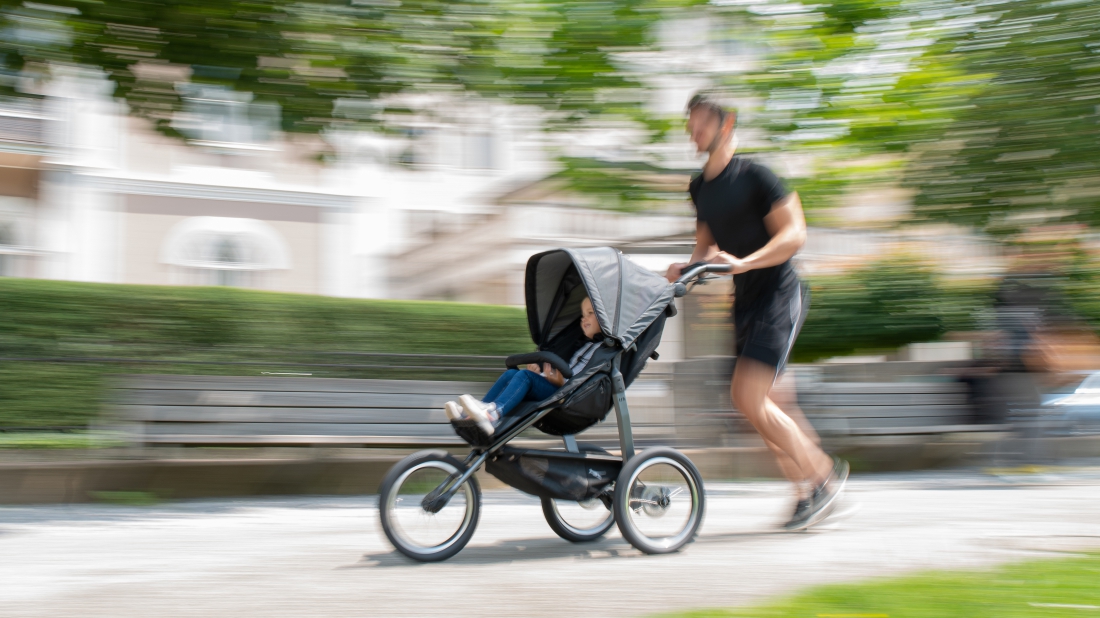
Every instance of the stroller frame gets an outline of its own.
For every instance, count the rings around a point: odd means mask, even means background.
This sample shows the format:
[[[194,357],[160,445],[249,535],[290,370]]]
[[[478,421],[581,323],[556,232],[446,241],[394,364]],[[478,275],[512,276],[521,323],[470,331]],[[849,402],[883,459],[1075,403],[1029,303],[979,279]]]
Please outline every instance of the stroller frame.
[[[531,414],[494,439],[489,446],[474,446],[463,462],[467,468],[465,472],[437,488],[438,494],[434,492],[424,499],[424,507],[429,510],[440,508],[450,500],[461,485],[469,479],[486,461],[489,457],[555,409],[555,405],[560,400],[556,397],[551,397],[537,413]],[[634,457],[635,452],[628,405],[625,397],[626,385],[619,367],[621,355],[616,355],[612,361],[611,377],[613,390],[613,407],[616,417],[620,447],[621,459],[624,463]],[[561,435],[566,451],[542,451],[555,457],[573,458],[583,460],[588,458],[587,454],[580,451],[574,434]]]
[[[698,263],[685,268],[680,280],[670,285],[662,278],[627,262],[619,252],[611,249],[565,250],[574,260],[584,259],[587,254],[611,264],[608,252],[614,252],[620,269],[635,268],[625,275],[620,271],[617,312],[632,310],[629,306],[625,310],[621,288],[625,279],[641,280],[651,294],[634,307],[635,314],[645,310],[648,321],[630,335],[605,338],[605,344],[616,349],[578,384],[567,383],[550,397],[507,416],[499,431],[488,437],[477,428],[475,421],[451,420],[457,434],[471,444],[471,450],[461,462],[443,450],[421,451],[407,457],[389,470],[379,490],[379,512],[384,533],[398,551],[419,562],[442,561],[458,553],[473,536],[480,514],[480,487],[474,473],[490,463],[490,474],[522,491],[540,496],[548,525],[561,537],[572,542],[597,541],[616,523],[624,537],[636,548],[649,554],[674,552],[693,540],[702,522],[705,505],[701,475],[688,458],[673,448],[657,447],[636,454],[626,393],[629,380],[623,375],[623,356],[637,351],[637,336],[657,319],[654,308],[668,316],[676,315],[673,298],[685,295],[691,282],[709,272],[729,272],[729,266]],[[585,429],[561,432],[564,450],[504,450],[507,444],[567,403],[568,398],[601,373],[610,377],[610,406],[615,412],[620,454],[616,455],[577,442],[575,435]],[[544,491],[529,479],[517,480],[492,469],[493,463],[506,456],[510,462],[518,457],[538,462],[536,474],[548,475],[554,461],[580,466],[579,483],[587,483],[586,470],[604,484],[588,487],[586,494],[567,494],[548,489]],[[397,506],[407,499],[400,496],[416,493],[418,497],[408,502],[409,511],[430,518],[447,509],[461,490],[465,508],[455,533],[433,545],[409,539]],[[571,524],[559,510],[558,503],[580,504],[584,509],[599,509],[598,502],[610,513],[596,524],[586,527]],[[646,515],[660,520],[667,513],[686,509],[682,526],[654,535],[643,524]],[[426,470],[445,476],[418,485],[409,481],[410,475]],[[541,314],[532,313],[531,285],[528,286],[528,317],[532,317],[532,333]],[[528,280],[532,280],[538,259],[554,252],[534,256],[528,267]],[[418,492],[403,489],[407,486],[435,486],[420,497]],[[606,335],[608,321],[620,328],[619,316],[599,320]],[[586,290],[594,305],[600,302],[595,290]],[[640,370],[637,356],[631,358],[635,373]],[[653,477],[659,465],[669,470]]]

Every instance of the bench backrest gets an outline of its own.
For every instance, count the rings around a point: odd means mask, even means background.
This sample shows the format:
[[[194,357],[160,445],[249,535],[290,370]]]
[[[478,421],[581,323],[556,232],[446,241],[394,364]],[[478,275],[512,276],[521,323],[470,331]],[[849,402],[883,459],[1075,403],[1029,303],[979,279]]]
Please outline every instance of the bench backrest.
[[[113,388],[113,407],[116,420],[127,425],[134,440],[143,444],[208,445],[371,445],[376,446],[465,445],[453,431],[443,412],[443,403],[465,393],[482,396],[490,384],[479,382],[332,379],[322,378],[134,375],[118,377]],[[675,433],[670,378],[658,368],[639,377],[628,391],[635,434],[642,437],[670,437]],[[605,422],[584,432],[585,441],[618,442],[613,414]],[[531,437],[544,435],[530,430]]]

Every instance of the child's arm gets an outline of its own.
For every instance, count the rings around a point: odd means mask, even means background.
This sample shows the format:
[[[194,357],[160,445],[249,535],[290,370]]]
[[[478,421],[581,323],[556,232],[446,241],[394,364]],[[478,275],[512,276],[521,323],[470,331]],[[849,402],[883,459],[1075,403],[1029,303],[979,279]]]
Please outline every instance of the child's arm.
[[[556,369],[552,367],[549,363],[544,363],[542,376],[547,379],[549,382],[558,387],[562,386],[564,384],[565,380],[564,376]]]

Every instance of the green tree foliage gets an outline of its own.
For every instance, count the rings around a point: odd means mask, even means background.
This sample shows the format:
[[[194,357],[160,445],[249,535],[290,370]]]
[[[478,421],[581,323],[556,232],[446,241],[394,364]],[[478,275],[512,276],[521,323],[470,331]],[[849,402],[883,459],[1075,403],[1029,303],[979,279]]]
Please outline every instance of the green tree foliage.
[[[602,113],[641,114],[637,86],[612,61],[615,50],[644,46],[663,0],[540,1],[462,0],[353,1],[223,0],[107,1],[59,0],[37,3],[4,0],[0,2],[0,26],[6,34],[0,41],[0,63],[7,71],[9,91],[15,86],[14,76],[32,69],[42,73],[47,62],[74,62],[103,68],[134,112],[148,118],[170,134],[172,114],[181,108],[181,94],[175,83],[181,73],[193,83],[213,84],[252,94],[256,100],[279,104],[283,130],[312,133],[334,123],[377,118],[379,96],[404,91],[462,90],[538,105],[558,113],[555,120],[571,121]]]
[[[975,8],[976,27],[949,37],[950,51],[969,74],[983,79],[936,143],[930,143],[915,160],[907,180],[918,189],[918,214],[980,226],[994,232],[1009,232],[1045,219],[1100,224],[1100,158],[1097,154],[1100,129],[1100,4],[1088,1],[1057,1],[1018,0],[1011,2],[978,4]]]
[[[822,163],[813,184],[823,198],[836,200],[855,185],[902,182],[916,191],[916,220],[947,220],[998,233],[1010,233],[1043,219],[1079,221],[1094,225],[1099,222],[1100,160],[1094,154],[1100,135],[1100,5],[1089,1],[987,0],[846,0],[822,4],[763,4],[753,10],[758,43],[767,50],[757,69],[728,79],[728,87],[745,87],[764,102],[754,122],[769,131],[777,146],[817,153]],[[851,169],[845,162],[877,157],[881,173],[871,176]]]

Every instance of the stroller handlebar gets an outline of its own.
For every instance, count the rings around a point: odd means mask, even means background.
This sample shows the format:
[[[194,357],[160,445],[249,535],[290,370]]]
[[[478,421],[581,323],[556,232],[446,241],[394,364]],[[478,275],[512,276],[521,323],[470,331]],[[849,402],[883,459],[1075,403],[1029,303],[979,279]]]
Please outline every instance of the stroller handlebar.
[[[681,275],[674,284],[676,297],[681,297],[687,294],[687,283],[707,273],[729,273],[732,269],[732,265],[728,264],[713,264],[705,262],[697,262],[687,266],[681,271]]]

